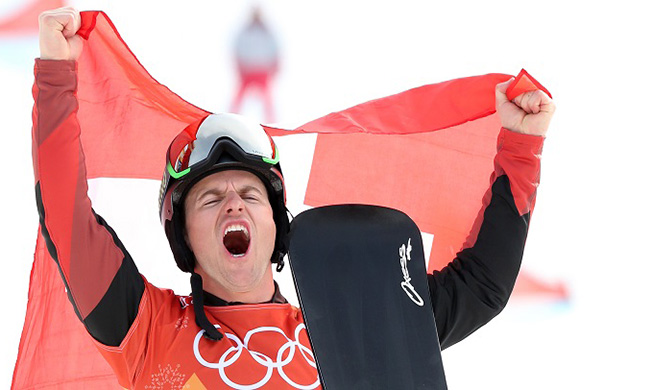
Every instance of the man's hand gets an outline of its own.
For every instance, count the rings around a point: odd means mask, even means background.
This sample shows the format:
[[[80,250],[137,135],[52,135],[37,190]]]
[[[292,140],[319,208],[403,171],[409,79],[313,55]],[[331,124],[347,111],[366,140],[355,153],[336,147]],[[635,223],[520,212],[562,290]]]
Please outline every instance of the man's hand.
[[[59,60],[77,60],[81,53],[83,45],[83,39],[75,34],[79,30],[81,23],[80,13],[72,7],[64,7],[57,9],[43,12],[39,17],[39,33],[40,59]]]
[[[506,91],[513,78],[503,83],[498,84],[495,89],[496,99],[496,109],[501,121],[501,125],[505,128],[509,130],[521,133],[540,136],[545,136],[550,122],[555,110],[555,105],[552,100],[547,94],[540,90],[531,91],[521,94],[511,101],[507,100]]]

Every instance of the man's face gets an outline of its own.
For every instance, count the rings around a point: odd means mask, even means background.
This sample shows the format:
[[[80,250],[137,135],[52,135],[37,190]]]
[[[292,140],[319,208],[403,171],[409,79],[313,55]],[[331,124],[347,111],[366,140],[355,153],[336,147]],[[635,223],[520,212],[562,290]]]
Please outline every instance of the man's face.
[[[272,208],[268,199],[266,188],[259,178],[252,173],[240,170],[227,170],[207,176],[194,185],[187,195],[184,202],[186,235],[187,242],[196,258],[196,272],[202,276],[205,290],[228,301],[261,302],[270,299],[274,290],[270,261],[274,248],[276,232]]]

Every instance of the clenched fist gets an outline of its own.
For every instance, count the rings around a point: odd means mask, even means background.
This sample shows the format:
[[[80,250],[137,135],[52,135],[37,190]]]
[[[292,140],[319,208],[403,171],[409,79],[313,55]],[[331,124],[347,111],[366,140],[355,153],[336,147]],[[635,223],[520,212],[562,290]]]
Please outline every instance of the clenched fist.
[[[57,9],[43,12],[39,17],[39,33],[40,59],[61,60],[77,60],[81,53],[83,45],[83,39],[75,34],[79,30],[81,23],[80,13],[72,7],[65,7]]]
[[[545,136],[547,131],[552,117],[555,111],[555,105],[553,101],[545,92],[538,90],[526,92],[518,96],[510,102],[506,95],[506,91],[512,79],[502,83],[498,84],[495,89],[496,101],[496,109],[501,121],[501,125],[505,128],[509,130],[521,133],[540,136]]]

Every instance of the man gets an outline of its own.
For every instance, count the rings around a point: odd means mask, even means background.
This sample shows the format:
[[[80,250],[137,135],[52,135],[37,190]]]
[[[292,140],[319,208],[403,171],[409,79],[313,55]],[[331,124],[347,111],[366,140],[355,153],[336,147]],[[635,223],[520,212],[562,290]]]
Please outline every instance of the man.
[[[239,85],[231,103],[231,112],[239,113],[246,94],[258,91],[260,95],[260,101],[263,105],[265,121],[274,122],[274,111],[271,90],[271,83],[273,78],[278,71],[279,63],[279,51],[276,39],[263,20],[261,8],[255,6],[252,10],[250,21],[237,36],[234,47],[234,52],[239,78]]]
[[[48,244],[48,250],[60,269],[73,307],[103,355],[114,370],[121,385],[128,388],[191,387],[199,383],[206,388],[318,388],[319,382],[300,311],[287,303],[274,282],[269,261],[282,265],[288,227],[283,180],[275,147],[260,125],[231,114],[211,115],[187,127],[171,142],[161,189],[160,215],[178,265],[183,271],[192,273],[192,299],[150,285],[138,272],[126,248],[102,218],[94,213],[86,193],[86,175],[76,112],[76,61],[82,49],[82,40],[74,34],[79,27],[79,14],[70,7],[42,13],[40,20],[40,57],[36,64],[34,124],[34,159],[37,198],[42,232]],[[524,94],[509,102],[505,96],[508,82],[496,86],[497,107],[503,127],[491,197],[469,243],[446,268],[428,278],[442,348],[455,344],[496,315],[505,306],[519,268],[531,209],[520,207],[534,197],[533,181],[539,175],[538,153],[555,107],[550,99],[539,91]],[[514,186],[533,189],[513,193]]]

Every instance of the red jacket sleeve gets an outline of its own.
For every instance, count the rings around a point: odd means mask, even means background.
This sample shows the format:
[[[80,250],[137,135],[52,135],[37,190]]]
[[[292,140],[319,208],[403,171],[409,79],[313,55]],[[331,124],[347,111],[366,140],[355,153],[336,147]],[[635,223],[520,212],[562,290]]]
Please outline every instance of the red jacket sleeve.
[[[484,197],[482,207],[465,244],[454,260],[441,270],[428,276],[432,303],[441,345],[444,349],[463,339],[497,315],[506,305],[515,283],[520,267],[540,176],[540,157],[544,138],[522,134],[502,129],[498,138],[498,150],[495,159],[495,170],[491,176],[489,189]]]
[[[108,345],[118,345],[127,333],[136,316],[144,288],[144,283],[128,253],[112,229],[93,210],[87,194],[86,170],[77,115],[78,106],[76,94],[77,88],[76,63],[72,61],[58,61],[36,60],[33,93],[35,103],[33,113],[33,155],[36,194],[40,220],[41,231],[46,241],[49,253],[59,267],[70,299],[77,315],[96,340]]]

